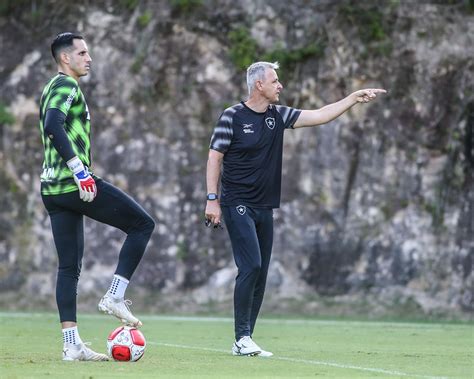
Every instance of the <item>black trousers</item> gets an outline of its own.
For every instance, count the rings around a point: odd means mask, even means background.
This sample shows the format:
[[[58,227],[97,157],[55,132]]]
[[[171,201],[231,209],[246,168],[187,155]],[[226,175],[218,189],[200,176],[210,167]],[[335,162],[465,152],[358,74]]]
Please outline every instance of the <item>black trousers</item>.
[[[92,202],[85,202],[80,199],[78,191],[64,194],[41,196],[50,217],[52,230],[58,256],[58,271],[56,289],[56,299],[61,322],[70,321],[76,322],[76,307],[77,285],[81,270],[84,247],[84,228],[83,215],[95,220],[121,229],[127,236],[119,254],[118,264],[115,273],[128,279],[132,276],[142,257],[155,225],[154,221],[142,207],[128,195],[119,189],[101,179],[96,179],[98,194]]]
[[[268,208],[253,208],[241,206],[222,206],[222,212],[231,241],[234,259],[238,269],[234,292],[234,304],[235,336],[236,340],[243,336],[252,336],[257,318],[263,301],[268,270],[271,256],[273,240],[273,210]]]

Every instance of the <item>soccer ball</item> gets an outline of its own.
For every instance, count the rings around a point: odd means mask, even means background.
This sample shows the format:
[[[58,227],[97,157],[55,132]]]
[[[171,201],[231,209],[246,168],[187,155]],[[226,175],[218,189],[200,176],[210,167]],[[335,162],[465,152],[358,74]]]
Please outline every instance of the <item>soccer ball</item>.
[[[146,343],[144,335],[137,328],[128,326],[120,326],[111,332],[108,337],[107,341],[108,355],[117,361],[128,361],[132,362],[137,361],[142,357],[145,351]]]

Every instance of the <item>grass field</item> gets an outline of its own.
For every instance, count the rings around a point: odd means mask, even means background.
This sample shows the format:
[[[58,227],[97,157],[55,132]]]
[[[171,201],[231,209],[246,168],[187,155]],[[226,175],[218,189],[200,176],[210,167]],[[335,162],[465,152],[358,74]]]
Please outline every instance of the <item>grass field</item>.
[[[295,378],[299,377],[336,378],[474,378],[473,324],[415,323],[278,319],[260,319],[256,329],[255,341],[267,350],[273,351],[275,356],[271,358],[247,357],[233,357],[230,353],[233,325],[232,320],[228,318],[159,317],[143,316],[144,325],[142,330],[147,340],[147,349],[141,361],[134,363],[104,362],[61,362],[62,341],[57,316],[52,314],[12,313],[0,313],[0,378],[169,378],[174,377],[191,378],[195,377],[208,378]],[[110,316],[81,314],[79,318],[81,338],[92,343],[92,348],[104,353],[107,334],[119,324]]]

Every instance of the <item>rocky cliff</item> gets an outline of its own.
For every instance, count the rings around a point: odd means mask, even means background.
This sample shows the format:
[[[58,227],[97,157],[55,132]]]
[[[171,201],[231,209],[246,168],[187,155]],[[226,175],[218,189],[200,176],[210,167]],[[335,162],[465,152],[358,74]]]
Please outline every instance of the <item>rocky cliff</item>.
[[[414,3],[410,1],[365,2],[349,1],[232,1],[184,0],[162,1],[46,1],[3,1],[0,7],[0,105],[1,139],[0,291],[2,308],[54,308],[56,256],[47,215],[38,192],[43,151],[38,130],[38,101],[43,86],[56,71],[48,48],[56,33],[72,29],[85,35],[93,58],[91,74],[81,82],[92,115],[94,172],[133,195],[158,222],[145,258],[132,281],[133,297],[138,307],[152,311],[230,311],[235,268],[226,231],[212,231],[204,228],[205,169],[209,140],[214,124],[225,107],[246,98],[245,66],[256,60],[278,60],[281,64],[280,77],[285,86],[281,103],[305,109],[318,108],[363,87],[385,87],[389,94],[368,105],[357,105],[337,120],[319,127],[285,132],[282,207],[275,211],[275,241],[265,306],[275,312],[302,312],[308,314],[353,314],[375,316],[441,317],[468,318],[474,309],[472,264],[474,255],[474,7],[472,1],[441,1]],[[119,231],[86,219],[86,249],[79,291],[82,310],[90,309],[109,284],[124,235]]]

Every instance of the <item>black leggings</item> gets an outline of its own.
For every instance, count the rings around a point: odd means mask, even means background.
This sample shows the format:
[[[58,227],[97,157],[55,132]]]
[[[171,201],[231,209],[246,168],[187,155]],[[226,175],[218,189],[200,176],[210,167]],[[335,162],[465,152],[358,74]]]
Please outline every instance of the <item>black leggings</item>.
[[[76,322],[76,307],[77,285],[81,270],[84,245],[84,236],[83,215],[120,229],[128,235],[119,254],[118,264],[115,273],[130,280],[142,257],[155,225],[154,221],[142,207],[124,192],[103,180],[97,178],[96,182],[98,194],[92,202],[85,202],[80,199],[78,191],[57,195],[43,195],[42,199],[50,217],[53,235],[58,255],[58,272],[56,288],[56,299],[61,322],[69,321]]]

